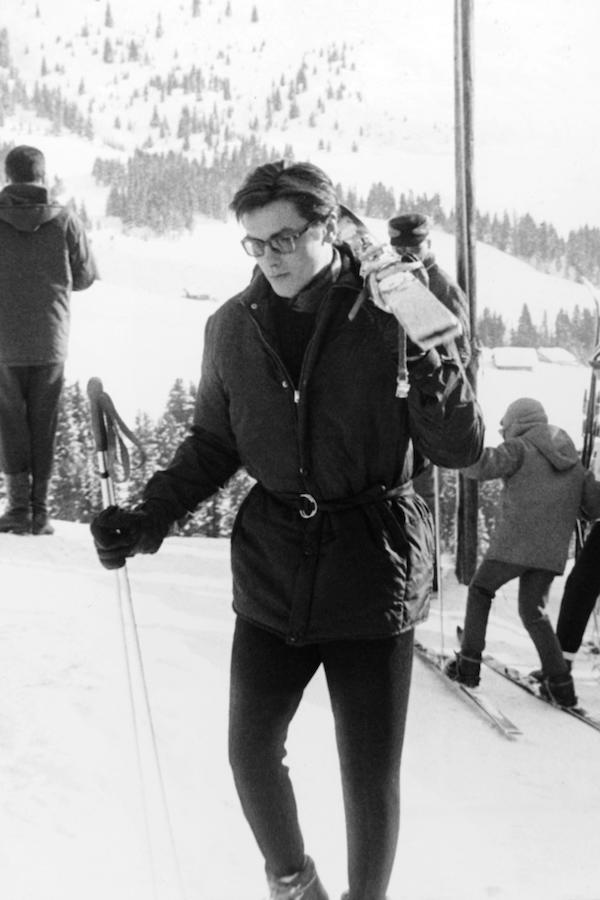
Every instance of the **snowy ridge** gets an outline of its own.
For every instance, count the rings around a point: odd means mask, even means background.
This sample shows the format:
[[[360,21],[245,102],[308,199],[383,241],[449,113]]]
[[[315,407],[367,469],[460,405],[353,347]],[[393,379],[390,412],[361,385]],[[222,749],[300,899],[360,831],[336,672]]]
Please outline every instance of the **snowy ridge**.
[[[0,535],[3,581],[0,644],[4,690],[0,714],[2,895],[13,900],[142,900],[151,897],[114,587],[114,575],[98,566],[87,526],[58,522],[56,536],[45,539]],[[402,774],[403,814],[399,851],[390,889],[391,900],[524,900],[598,900],[596,824],[600,804],[599,735],[580,723],[534,700],[492,672],[484,672],[486,689],[522,728],[523,736],[510,743],[479,718],[416,659]],[[265,896],[262,866],[235,796],[226,758],[228,660],[232,623],[227,540],[170,538],[156,556],[136,558],[128,565],[168,799],[188,900],[230,900]],[[290,735],[289,756],[307,842],[332,898],[337,898],[346,884],[341,800],[331,716],[323,680],[319,674],[307,693]],[[509,589],[498,595],[490,624],[489,647],[498,657],[535,666],[534,650],[516,618],[516,600]],[[445,649],[454,647],[452,635],[463,614],[465,592],[445,570]],[[600,688],[589,657],[582,657],[575,670],[585,705],[600,708]],[[436,606],[428,623],[419,629],[420,640],[432,647],[440,643]],[[552,591],[552,614],[561,592],[558,579]]]

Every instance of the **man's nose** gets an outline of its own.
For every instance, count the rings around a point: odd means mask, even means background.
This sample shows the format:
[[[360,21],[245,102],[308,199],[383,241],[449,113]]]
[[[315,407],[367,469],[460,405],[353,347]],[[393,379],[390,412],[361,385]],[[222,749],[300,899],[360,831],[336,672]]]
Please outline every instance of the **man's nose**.
[[[278,251],[274,250],[269,244],[266,244],[264,250],[264,258],[269,264],[273,264],[275,262],[279,262],[281,255]]]

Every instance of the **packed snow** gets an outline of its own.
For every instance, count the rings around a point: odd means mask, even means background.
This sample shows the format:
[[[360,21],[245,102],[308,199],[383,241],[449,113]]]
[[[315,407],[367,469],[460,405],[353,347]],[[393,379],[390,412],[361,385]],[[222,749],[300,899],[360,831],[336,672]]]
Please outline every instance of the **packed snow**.
[[[100,568],[87,526],[58,522],[54,537],[0,536],[0,561],[3,573],[0,639],[3,693],[0,715],[1,850],[0,895],[11,900],[176,900],[228,900],[266,896],[261,860],[238,805],[226,756],[228,661],[233,624],[227,539],[169,538],[156,556],[134,558],[127,566],[175,850],[167,840],[164,809],[149,777],[150,744],[138,687],[134,679],[135,720],[131,714],[116,574]],[[483,687],[523,732],[510,741],[416,657],[402,773],[403,808],[399,850],[388,894],[392,900],[598,900],[597,823],[600,810],[600,733],[524,693],[490,671],[483,672]],[[288,760],[297,792],[308,851],[314,856],[332,900],[346,887],[343,813],[332,722],[324,680],[319,672],[309,688],[291,730]],[[535,650],[517,619],[514,586],[508,585],[495,600],[487,647],[505,661],[536,666]],[[443,597],[444,647],[451,652],[464,610],[465,588],[457,585],[446,560]],[[575,671],[581,701],[600,714],[599,658],[581,653]],[[440,645],[440,604],[435,601],[429,622],[417,629],[421,640],[436,650]],[[148,852],[133,725],[137,721],[154,870]],[[559,578],[552,589],[551,613],[554,617],[562,586]],[[178,893],[177,871],[182,876],[183,894]]]

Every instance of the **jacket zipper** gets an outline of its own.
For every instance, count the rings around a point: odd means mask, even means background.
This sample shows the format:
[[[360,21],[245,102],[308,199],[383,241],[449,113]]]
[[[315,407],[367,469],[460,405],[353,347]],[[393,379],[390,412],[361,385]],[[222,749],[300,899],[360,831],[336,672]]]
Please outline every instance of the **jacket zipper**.
[[[291,388],[295,424],[296,428],[298,454],[300,462],[299,474],[304,477],[306,469],[304,452],[300,432],[300,418],[298,410],[301,398],[301,394],[300,390],[294,383],[287,370],[283,361],[275,349],[269,342],[265,336],[260,324],[254,316],[250,312],[250,317],[254,324],[258,332],[261,342],[278,367],[284,379],[282,385]],[[302,371],[300,377],[302,381]]]

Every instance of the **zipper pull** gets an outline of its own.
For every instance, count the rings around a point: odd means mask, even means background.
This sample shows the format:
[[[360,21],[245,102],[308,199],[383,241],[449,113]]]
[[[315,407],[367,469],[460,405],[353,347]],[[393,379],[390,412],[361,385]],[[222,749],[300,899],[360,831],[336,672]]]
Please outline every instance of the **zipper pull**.
[[[299,404],[300,400],[300,391],[298,390],[294,390],[294,402],[295,404]]]

